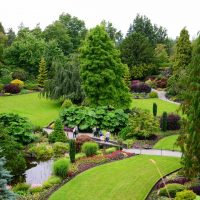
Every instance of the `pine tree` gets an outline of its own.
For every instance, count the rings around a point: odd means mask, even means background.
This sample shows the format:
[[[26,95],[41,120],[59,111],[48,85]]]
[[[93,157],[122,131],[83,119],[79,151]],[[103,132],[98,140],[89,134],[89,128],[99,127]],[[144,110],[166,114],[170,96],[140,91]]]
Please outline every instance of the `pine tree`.
[[[83,83],[82,83],[88,102],[93,106],[103,105],[105,106],[110,105],[116,107],[122,107],[126,108],[129,107],[131,100],[131,96],[129,93],[129,89],[124,82],[125,68],[120,59],[120,53],[115,47],[114,42],[110,38],[106,31],[104,26],[96,26],[95,28],[90,30],[86,38],[80,51],[81,53],[80,59],[81,63],[81,75]]]
[[[69,142],[70,146],[69,154],[70,158],[70,160],[73,164],[75,162],[75,158],[76,150],[76,145],[75,140],[70,140],[70,144]]]
[[[9,189],[6,188],[6,187],[8,183],[11,179],[12,176],[10,174],[4,167],[5,161],[5,159],[1,157],[0,160],[0,199],[2,200],[6,199],[7,200],[14,200],[15,198],[14,192],[13,194]]]
[[[51,143],[58,142],[66,142],[67,140],[66,135],[64,131],[64,126],[63,128],[62,121],[59,119],[58,118],[55,122],[54,126],[54,130],[53,131],[49,136],[49,140]]]
[[[47,79],[47,75],[46,64],[45,60],[42,56],[40,63],[39,64],[39,69],[38,80],[38,84],[40,87],[44,87],[44,84]]]
[[[186,130],[184,130],[184,134],[182,136],[183,140],[185,138],[184,142],[181,149],[182,149],[183,153],[183,159],[184,169],[187,176],[192,177],[199,177],[200,175],[200,120],[200,35],[194,43],[194,48],[193,50],[191,63],[189,66],[187,70],[188,78],[186,82],[185,83],[187,87],[184,93],[184,102],[182,107],[183,111],[187,116]]]

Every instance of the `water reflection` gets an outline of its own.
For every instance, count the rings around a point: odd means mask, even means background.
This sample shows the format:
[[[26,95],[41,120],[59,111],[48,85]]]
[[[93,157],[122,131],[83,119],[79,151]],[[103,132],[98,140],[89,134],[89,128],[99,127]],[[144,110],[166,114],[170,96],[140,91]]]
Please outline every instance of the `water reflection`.
[[[52,168],[53,160],[50,160],[46,161],[40,161],[36,162],[34,161],[30,163],[34,165],[36,165],[35,166],[27,170],[26,169],[25,175],[25,179],[26,183],[33,184],[41,184],[45,181],[51,176],[52,172]]]

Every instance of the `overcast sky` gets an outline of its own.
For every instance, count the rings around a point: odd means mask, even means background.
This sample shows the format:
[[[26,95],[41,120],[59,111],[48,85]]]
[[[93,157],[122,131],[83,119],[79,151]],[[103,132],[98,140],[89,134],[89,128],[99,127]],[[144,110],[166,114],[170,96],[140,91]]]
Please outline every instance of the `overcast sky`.
[[[200,0],[5,0],[1,1],[0,10],[0,20],[6,29],[12,27],[16,32],[21,22],[26,26],[33,28],[39,23],[40,23],[41,28],[45,28],[49,24],[58,19],[59,15],[64,12],[77,17],[85,21],[87,28],[91,28],[98,24],[104,19],[113,23],[114,26],[125,34],[137,13],[145,15],[154,23],[167,28],[169,37],[175,38],[179,35],[180,31],[185,26],[189,31],[191,38],[195,37],[200,29],[200,14],[199,10],[200,6]]]

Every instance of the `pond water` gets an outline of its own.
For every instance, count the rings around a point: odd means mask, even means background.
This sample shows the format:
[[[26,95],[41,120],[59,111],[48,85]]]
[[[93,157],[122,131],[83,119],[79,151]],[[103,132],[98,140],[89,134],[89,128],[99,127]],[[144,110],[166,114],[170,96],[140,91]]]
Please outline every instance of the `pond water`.
[[[31,163],[32,165],[36,165],[35,166],[25,171],[25,182],[29,184],[41,184],[45,181],[51,176],[52,172],[52,168],[53,160],[49,160],[47,161],[37,161],[39,162],[33,161]]]

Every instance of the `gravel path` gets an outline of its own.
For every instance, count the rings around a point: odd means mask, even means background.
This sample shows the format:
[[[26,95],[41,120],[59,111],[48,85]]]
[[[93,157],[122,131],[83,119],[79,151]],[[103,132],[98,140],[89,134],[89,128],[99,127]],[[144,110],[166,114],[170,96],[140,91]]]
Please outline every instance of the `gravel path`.
[[[172,101],[166,98],[166,92],[164,91],[160,91],[153,89],[151,90],[157,92],[158,96],[159,99],[172,103],[179,105],[180,105],[180,103]]]
[[[123,149],[123,151],[130,153],[140,154],[147,155],[152,155],[165,156],[180,157],[182,156],[182,153],[177,151],[164,150],[150,149],[136,149],[132,148],[134,149]]]

